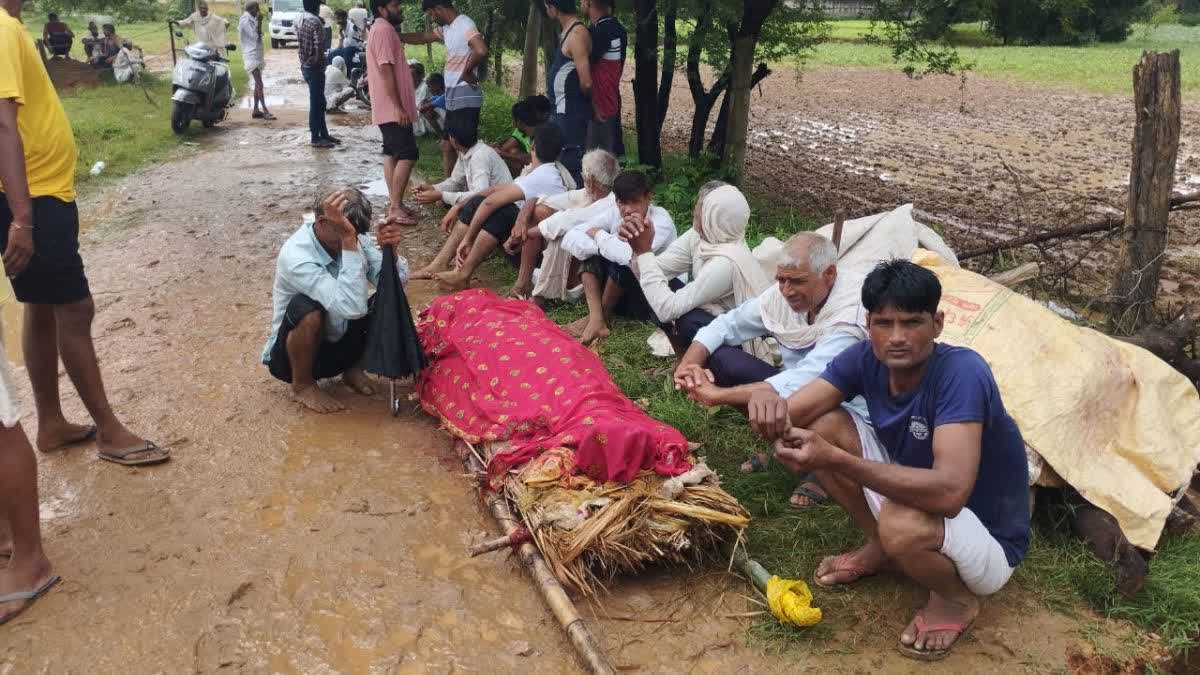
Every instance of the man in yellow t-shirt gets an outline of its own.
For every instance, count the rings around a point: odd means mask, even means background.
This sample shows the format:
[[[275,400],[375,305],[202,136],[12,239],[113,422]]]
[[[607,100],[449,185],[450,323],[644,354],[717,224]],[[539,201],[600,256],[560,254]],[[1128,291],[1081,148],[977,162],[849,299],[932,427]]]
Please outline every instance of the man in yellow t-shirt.
[[[79,250],[79,216],[75,202],[74,177],[77,152],[69,122],[33,42],[20,20],[21,0],[0,0],[0,243],[5,268],[18,300],[25,304],[24,353],[38,416],[37,447],[44,452],[95,438],[100,458],[125,465],[160,463],[170,458],[166,451],[130,432],[114,415],[105,392],[90,331],[95,309]],[[95,424],[91,426],[71,424],[64,417],[59,399],[57,366],[61,351],[62,362]]]

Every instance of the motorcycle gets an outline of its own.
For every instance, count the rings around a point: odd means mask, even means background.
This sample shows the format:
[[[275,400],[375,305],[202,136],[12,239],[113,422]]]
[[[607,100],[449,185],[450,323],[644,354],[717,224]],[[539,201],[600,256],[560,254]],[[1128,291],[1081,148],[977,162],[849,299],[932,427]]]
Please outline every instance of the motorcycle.
[[[365,105],[369,109],[371,105],[370,95],[368,85],[368,79],[366,74],[365,51],[361,51],[354,57],[354,63],[349,66],[349,76],[350,84],[355,93],[355,98]]]
[[[233,103],[233,90],[227,60],[221,57],[215,49],[203,43],[188,45],[184,50],[185,58],[176,60],[172,76],[172,106],[171,127],[176,134],[183,133],[190,125],[193,119],[200,120],[204,128],[210,128],[227,117],[227,110]],[[174,36],[182,37],[182,33],[172,31],[172,52],[174,57]],[[234,51],[236,46],[228,43],[225,50]]]

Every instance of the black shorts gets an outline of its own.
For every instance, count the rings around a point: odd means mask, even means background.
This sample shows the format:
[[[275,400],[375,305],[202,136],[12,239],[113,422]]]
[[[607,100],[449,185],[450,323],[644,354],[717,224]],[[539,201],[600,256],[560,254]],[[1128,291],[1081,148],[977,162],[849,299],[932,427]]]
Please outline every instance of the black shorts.
[[[358,363],[365,351],[371,315],[350,321],[345,335],[337,342],[322,341],[313,364],[313,378],[317,380],[338,376]],[[274,341],[267,366],[272,376],[284,382],[291,383],[293,373],[286,345],[289,334],[311,312],[320,312],[324,318],[326,309],[307,295],[297,295],[290,301]]]
[[[520,212],[519,208],[515,204],[509,203],[496,210],[482,226],[482,231],[494,236],[503,245],[510,237]],[[468,200],[459,213],[460,222],[470,225],[479,206],[485,198],[477,195]]]
[[[467,107],[454,110],[447,110],[443,128],[449,128],[453,121],[460,123],[464,123],[472,129],[478,130],[481,108],[475,107]]]
[[[415,161],[420,157],[412,125],[403,126],[397,123],[386,123],[379,126],[383,139],[382,154],[386,155],[401,161]]]
[[[79,249],[79,219],[77,204],[48,196],[33,198],[33,226],[34,254],[27,268],[11,281],[17,298],[22,303],[62,305],[82,301],[91,295]],[[0,193],[0,252],[7,248],[9,231],[13,217],[4,193]]]

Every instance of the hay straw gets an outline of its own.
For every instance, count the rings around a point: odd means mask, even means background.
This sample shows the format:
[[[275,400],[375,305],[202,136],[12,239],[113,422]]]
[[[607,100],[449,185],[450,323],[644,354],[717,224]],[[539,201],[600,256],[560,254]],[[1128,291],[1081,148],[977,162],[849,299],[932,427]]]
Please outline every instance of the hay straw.
[[[530,471],[527,484],[519,471],[506,475],[503,484],[504,495],[533,534],[533,539],[559,581],[594,597],[617,575],[635,574],[651,566],[672,565],[690,568],[720,559],[724,563],[722,552],[731,544],[736,546],[749,522],[749,515],[734,497],[722,490],[715,478],[707,478],[700,484],[686,487],[676,500],[663,499],[659,491],[666,478],[644,470],[630,484],[598,483],[579,476],[548,478]],[[547,522],[564,511],[586,510],[589,514],[572,530]],[[478,448],[487,458],[502,448],[486,443]],[[598,498],[612,500],[597,507],[592,506]]]

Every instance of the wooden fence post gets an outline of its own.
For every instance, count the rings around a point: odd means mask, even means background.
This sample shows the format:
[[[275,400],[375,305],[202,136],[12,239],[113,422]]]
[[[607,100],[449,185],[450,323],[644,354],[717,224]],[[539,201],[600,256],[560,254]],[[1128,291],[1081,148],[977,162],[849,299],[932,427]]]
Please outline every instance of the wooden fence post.
[[[1168,218],[1180,133],[1180,73],[1179,50],[1167,53],[1145,52],[1133,72],[1136,119],[1132,144],[1132,159],[1128,202],[1120,249],[1110,293],[1109,332],[1115,334],[1131,334],[1152,317],[1168,235]]]

